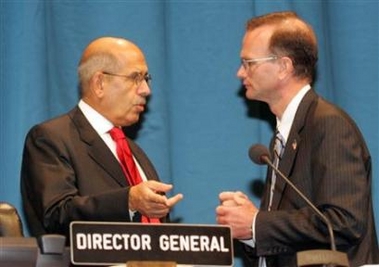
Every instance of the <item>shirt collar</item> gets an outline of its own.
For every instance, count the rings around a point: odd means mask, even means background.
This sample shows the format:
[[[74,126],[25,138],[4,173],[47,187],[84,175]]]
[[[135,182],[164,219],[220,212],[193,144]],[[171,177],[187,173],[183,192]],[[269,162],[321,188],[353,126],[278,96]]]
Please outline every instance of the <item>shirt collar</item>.
[[[91,125],[99,135],[102,135],[107,133],[114,127],[112,123],[102,115],[89,105],[81,99],[78,104],[79,107],[82,112]]]
[[[280,120],[277,116],[276,120],[277,124],[277,128],[286,141],[287,141],[290,130],[299,105],[304,96],[311,88],[312,87],[308,84],[307,84],[299,91],[291,101],[285,110],[281,119]]]

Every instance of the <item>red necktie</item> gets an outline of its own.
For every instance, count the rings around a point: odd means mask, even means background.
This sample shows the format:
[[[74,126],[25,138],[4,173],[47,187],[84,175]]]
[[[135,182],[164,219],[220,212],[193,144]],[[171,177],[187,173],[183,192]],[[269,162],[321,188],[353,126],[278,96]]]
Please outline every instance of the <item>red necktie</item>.
[[[130,186],[136,185],[142,182],[142,179],[138,171],[131,152],[129,145],[123,132],[120,128],[114,126],[109,132],[112,138],[116,143],[116,151],[121,164],[123,170],[128,182]],[[143,215],[142,215],[140,220],[144,223],[160,223],[159,219],[155,218],[149,218]]]

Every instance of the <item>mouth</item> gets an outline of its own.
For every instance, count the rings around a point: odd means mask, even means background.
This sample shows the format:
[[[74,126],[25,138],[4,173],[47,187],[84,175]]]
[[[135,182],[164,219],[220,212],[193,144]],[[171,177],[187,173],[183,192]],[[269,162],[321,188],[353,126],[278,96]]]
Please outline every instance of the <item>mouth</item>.
[[[145,104],[141,104],[143,103],[139,104],[136,104],[135,106],[138,110],[139,112],[143,112],[145,109]]]
[[[250,86],[248,83],[244,82],[243,85],[247,90]]]

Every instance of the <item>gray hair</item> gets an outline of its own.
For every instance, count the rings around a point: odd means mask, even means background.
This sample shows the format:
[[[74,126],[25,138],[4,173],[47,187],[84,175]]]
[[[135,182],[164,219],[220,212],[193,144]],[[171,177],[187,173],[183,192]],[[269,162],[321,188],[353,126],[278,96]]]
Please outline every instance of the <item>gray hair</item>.
[[[78,68],[78,74],[80,90],[81,95],[83,95],[87,89],[90,81],[94,74],[98,71],[102,71],[107,72],[116,73],[123,67],[121,60],[111,53],[103,52],[99,52],[101,53],[96,53],[92,55],[85,60],[80,62]]]

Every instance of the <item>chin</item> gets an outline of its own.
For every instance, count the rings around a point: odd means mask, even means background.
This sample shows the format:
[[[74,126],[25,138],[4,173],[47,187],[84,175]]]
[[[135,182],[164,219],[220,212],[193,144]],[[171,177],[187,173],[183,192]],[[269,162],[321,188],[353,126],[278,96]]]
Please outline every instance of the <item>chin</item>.
[[[132,126],[132,125],[137,123],[139,120],[139,116],[131,118],[129,117],[130,118],[125,118],[122,125],[123,127],[127,127]]]
[[[250,92],[250,93],[247,91],[246,90],[245,97],[250,100],[254,100],[255,99],[254,94]]]
[[[138,122],[140,118],[140,117],[141,116],[137,115],[132,119],[130,121],[131,126],[133,124],[138,123]]]

